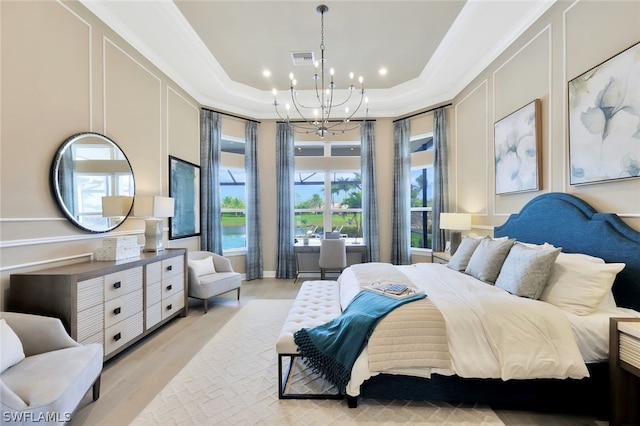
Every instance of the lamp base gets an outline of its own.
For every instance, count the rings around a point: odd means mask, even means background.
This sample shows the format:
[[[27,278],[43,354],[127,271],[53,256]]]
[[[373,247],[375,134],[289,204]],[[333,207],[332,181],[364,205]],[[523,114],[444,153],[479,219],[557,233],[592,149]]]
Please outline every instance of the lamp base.
[[[452,255],[455,253],[459,246],[461,242],[461,232],[457,231],[451,231],[451,233],[450,240],[451,238],[450,247],[450,254]]]
[[[142,252],[161,252],[165,250],[163,243],[163,223],[162,219],[151,218],[145,220],[145,245]]]

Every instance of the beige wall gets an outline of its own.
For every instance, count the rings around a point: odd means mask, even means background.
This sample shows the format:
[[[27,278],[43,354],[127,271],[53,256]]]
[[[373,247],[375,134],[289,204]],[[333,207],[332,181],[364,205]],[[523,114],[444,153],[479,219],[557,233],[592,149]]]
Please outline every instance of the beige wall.
[[[71,225],[60,212],[49,191],[49,167],[57,148],[69,135],[87,130],[103,133],[115,140],[131,160],[139,193],[168,195],[168,154],[199,165],[199,104],[77,2],[0,2],[2,53],[1,81],[2,87],[0,145],[0,309],[5,307],[10,273],[88,259],[106,234],[89,234]],[[636,229],[640,229],[640,183],[639,179],[573,187],[568,184],[568,158],[566,81],[640,40],[640,2],[584,1],[576,3],[561,1],[456,97],[446,113],[449,121],[451,208],[473,213],[477,233],[488,233],[539,193],[558,191],[576,194],[602,211],[616,212]],[[494,196],[493,153],[493,122],[536,98],[542,100],[543,182],[541,191]],[[276,242],[275,121],[265,120],[258,125],[258,134],[264,267],[266,276],[274,275]],[[381,261],[390,260],[391,239],[393,163],[393,119],[376,119],[376,149],[381,251]],[[243,121],[224,117],[222,130],[227,135],[244,138]],[[143,220],[130,218],[112,234],[143,234]],[[431,131],[432,114],[426,114],[411,120],[412,135]],[[198,249],[199,237],[169,241],[166,246]],[[244,255],[231,256],[235,269],[245,271]]]
[[[130,160],[136,180],[136,192],[168,196],[168,154],[199,163],[199,105],[181,89],[78,3],[47,1],[25,2],[1,1],[0,6],[2,52],[1,85],[2,89],[0,147],[0,245],[0,308],[5,308],[10,274],[35,269],[88,259],[100,245],[105,234],[90,234],[71,225],[60,212],[49,190],[49,169],[56,150],[67,137],[78,132],[92,131],[104,134],[116,141]],[[143,233],[143,220],[129,218],[113,235]],[[168,246],[192,245],[191,241],[176,240]]]
[[[635,229],[640,229],[640,179],[632,179],[577,186],[569,186],[567,82],[632,45],[640,40],[640,2],[614,1],[559,1],[535,24],[454,99],[455,120],[451,160],[453,169],[452,202],[454,210],[474,213],[473,221],[478,231],[490,233],[493,226],[502,224],[510,213],[518,212],[524,204],[541,193],[562,192],[573,194],[592,204],[599,211],[617,213]],[[540,191],[500,195],[495,195],[493,130],[495,122],[537,98],[541,100],[542,120],[542,187]]]

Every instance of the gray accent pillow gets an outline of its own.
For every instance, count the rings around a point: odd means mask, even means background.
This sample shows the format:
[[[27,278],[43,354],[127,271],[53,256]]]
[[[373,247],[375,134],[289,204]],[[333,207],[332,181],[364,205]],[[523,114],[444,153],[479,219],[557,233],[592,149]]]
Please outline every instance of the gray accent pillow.
[[[538,299],[541,295],[549,279],[552,268],[560,252],[560,249],[539,249],[527,247],[516,242],[511,249],[503,264],[500,272],[495,283],[496,287],[502,288],[512,294],[533,299]]]
[[[458,248],[452,256],[447,265],[451,269],[461,272],[465,271],[470,259],[478,246],[483,239],[478,238],[464,237],[461,243]]]
[[[482,240],[474,252],[465,270],[465,273],[485,282],[493,284],[498,276],[503,263],[516,239],[501,239],[499,240],[486,238]]]

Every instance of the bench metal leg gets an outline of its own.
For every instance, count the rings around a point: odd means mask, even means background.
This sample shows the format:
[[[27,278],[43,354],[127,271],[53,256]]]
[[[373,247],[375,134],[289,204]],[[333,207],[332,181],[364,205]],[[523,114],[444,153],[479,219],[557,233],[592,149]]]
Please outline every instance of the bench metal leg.
[[[278,354],[278,395],[279,399],[342,399],[345,397],[338,392],[334,394],[329,393],[325,394],[318,394],[312,393],[308,394],[290,393],[285,393],[287,383],[288,383],[295,358],[300,355],[295,354]],[[286,372],[283,377],[283,358],[288,357],[289,361]]]

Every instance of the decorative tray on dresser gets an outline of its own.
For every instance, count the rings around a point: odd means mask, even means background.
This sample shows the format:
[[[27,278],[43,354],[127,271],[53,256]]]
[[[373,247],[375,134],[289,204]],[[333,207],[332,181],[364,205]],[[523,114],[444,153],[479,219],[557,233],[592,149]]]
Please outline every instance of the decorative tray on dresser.
[[[139,257],[117,261],[91,261],[11,275],[8,307],[10,311],[38,314],[60,318],[72,338],[81,343],[101,343],[104,348],[104,361],[108,360],[176,316],[186,316],[188,307],[187,300],[187,249],[168,249],[158,253],[141,253]]]

